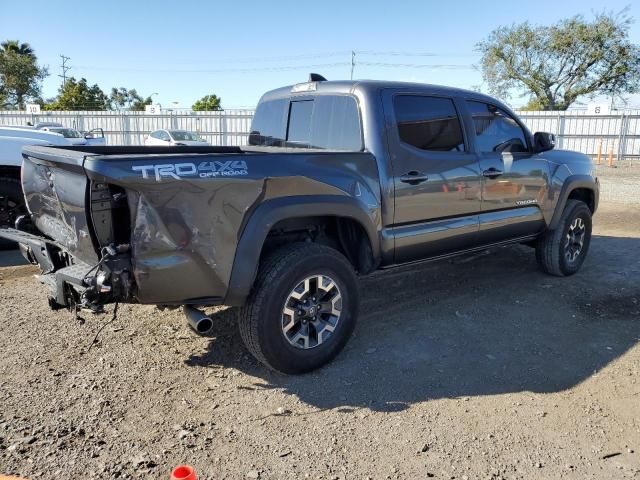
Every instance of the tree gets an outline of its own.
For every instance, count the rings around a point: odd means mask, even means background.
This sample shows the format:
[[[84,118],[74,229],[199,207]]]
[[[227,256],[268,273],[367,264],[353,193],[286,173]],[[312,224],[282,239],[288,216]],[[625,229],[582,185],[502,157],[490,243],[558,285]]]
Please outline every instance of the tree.
[[[86,79],[82,77],[78,82],[74,77],[70,77],[60,89],[58,95],[53,102],[47,103],[44,107],[45,110],[106,110],[110,107],[109,99],[97,84],[89,86]]]
[[[40,94],[42,80],[48,76],[47,68],[37,66],[37,59],[33,50],[27,43],[21,43],[17,41],[5,41],[0,44],[0,102],[3,106],[14,107],[24,109],[26,100],[38,98]]]
[[[600,13],[590,22],[578,15],[549,26],[533,26],[527,23],[495,29],[477,48],[482,55],[481,64],[484,79],[493,94],[507,99],[512,91],[518,91],[521,95],[530,97],[529,107],[547,110],[565,110],[580,97],[600,95],[616,96],[636,92],[640,89],[640,47],[629,40],[629,29],[633,21],[624,10],[618,14]]]
[[[31,46],[27,43],[21,43],[16,40],[8,40],[0,43],[0,50],[4,52],[10,52],[21,55],[29,56],[35,58],[35,54]]]
[[[153,102],[151,96],[147,96],[147,97],[143,99],[141,98],[133,102],[132,106],[131,106],[130,110],[135,111],[144,111],[146,105],[151,105]]]
[[[192,111],[216,111],[221,110],[221,98],[214,94],[210,94],[212,95],[207,95],[196,101],[192,106]]]
[[[124,87],[117,88],[113,87],[109,96],[112,108],[119,109],[123,109],[125,108],[132,111],[140,111],[144,110],[146,105],[150,105],[153,99],[149,96],[143,99],[134,88],[129,90]]]

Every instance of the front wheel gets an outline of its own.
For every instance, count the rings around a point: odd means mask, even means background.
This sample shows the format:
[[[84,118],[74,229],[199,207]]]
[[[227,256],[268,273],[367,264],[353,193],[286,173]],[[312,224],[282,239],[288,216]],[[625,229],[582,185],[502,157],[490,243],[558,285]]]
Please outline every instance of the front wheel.
[[[581,267],[586,257],[590,244],[592,229],[592,216],[589,207],[583,202],[576,200],[568,200],[556,229],[548,231],[538,240],[536,247],[536,259],[544,272],[557,276],[567,276],[575,274]]]
[[[252,295],[239,314],[240,333],[246,346],[257,359],[272,369],[289,374],[303,373],[320,367],[333,359],[346,344],[355,326],[358,310],[358,287],[354,270],[346,258],[334,249],[319,244],[295,243],[282,248],[270,255],[261,265]]]

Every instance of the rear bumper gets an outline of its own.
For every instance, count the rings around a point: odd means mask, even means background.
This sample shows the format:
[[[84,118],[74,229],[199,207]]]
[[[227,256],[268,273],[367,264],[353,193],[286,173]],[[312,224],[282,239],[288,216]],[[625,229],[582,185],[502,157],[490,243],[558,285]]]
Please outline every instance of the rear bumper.
[[[70,256],[62,245],[41,236],[10,228],[0,228],[0,237],[17,242],[25,259],[35,265],[39,265],[41,270],[39,280],[49,288],[49,304],[52,309],[67,308],[77,305],[99,312],[104,304],[116,302],[137,303],[136,288],[131,275],[131,259],[128,251],[114,251],[105,255],[97,265],[90,265]],[[154,302],[163,305],[171,306],[186,305],[218,305],[222,303],[222,297],[199,297],[172,301]]]
[[[25,259],[31,263],[39,265],[42,273],[39,277],[40,282],[49,287],[49,303],[52,308],[57,309],[71,306],[73,297],[70,293],[72,288],[79,296],[88,286],[85,281],[93,266],[77,262],[72,265],[61,268],[56,268],[55,253],[60,248],[56,243],[37,235],[11,228],[1,228],[0,237],[17,242]]]
[[[40,265],[41,270],[44,274],[49,273],[55,270],[55,266],[52,260],[50,245],[56,246],[55,242],[50,242],[42,237],[12,228],[0,228],[0,237],[18,243],[22,254],[26,260],[35,265],[36,264]]]

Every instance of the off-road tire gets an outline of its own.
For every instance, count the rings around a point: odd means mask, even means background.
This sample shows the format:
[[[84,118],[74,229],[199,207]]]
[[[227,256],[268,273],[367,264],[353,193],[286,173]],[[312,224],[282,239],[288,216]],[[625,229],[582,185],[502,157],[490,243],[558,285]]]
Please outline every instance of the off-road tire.
[[[20,214],[26,213],[26,208],[19,179],[11,176],[0,176],[0,224],[0,228],[5,227],[14,227],[13,221]],[[0,239],[0,250],[12,249],[17,248],[17,243],[1,238]],[[17,205],[17,212],[13,212],[9,218],[6,211],[2,211],[1,209],[6,209],[9,203],[12,205]]]
[[[319,244],[307,243],[294,243],[281,248],[270,255],[261,263],[254,288],[246,304],[239,311],[239,327],[241,336],[246,346],[255,358],[272,369],[288,374],[298,374],[316,369],[332,360],[343,348],[352,334],[357,319],[359,299],[357,279],[353,267],[343,255],[334,249]],[[290,293],[301,281],[312,275],[326,275],[334,281],[341,294],[341,313],[337,324],[327,340],[311,349],[301,349],[291,345],[283,332],[283,308],[290,297]]]
[[[567,276],[572,275],[579,271],[587,255],[590,243],[592,230],[592,215],[588,206],[582,201],[570,199],[566,204],[557,227],[553,230],[546,231],[538,240],[536,247],[536,259],[542,270],[547,273],[556,276]],[[570,261],[565,254],[569,231],[576,219],[581,219],[584,225],[585,233],[581,250],[574,261]]]

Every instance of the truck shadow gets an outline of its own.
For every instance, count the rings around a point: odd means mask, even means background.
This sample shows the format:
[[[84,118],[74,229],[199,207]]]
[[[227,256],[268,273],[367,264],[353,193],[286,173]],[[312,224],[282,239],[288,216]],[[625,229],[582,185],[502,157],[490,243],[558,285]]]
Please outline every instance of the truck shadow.
[[[580,273],[570,278],[558,278],[545,275],[537,270],[533,250],[523,246],[500,249],[487,253],[377,274],[362,281],[362,307],[358,326],[346,349],[329,365],[316,372],[300,376],[287,376],[272,372],[246,354],[236,330],[232,329],[231,311],[223,312],[206,352],[194,355],[186,361],[188,365],[232,367],[263,380],[255,383],[254,388],[280,389],[319,409],[366,407],[378,411],[398,411],[425,400],[529,391],[543,393],[568,389],[587,379],[635,345],[640,339],[640,239],[597,236],[593,238],[590,255]]]

